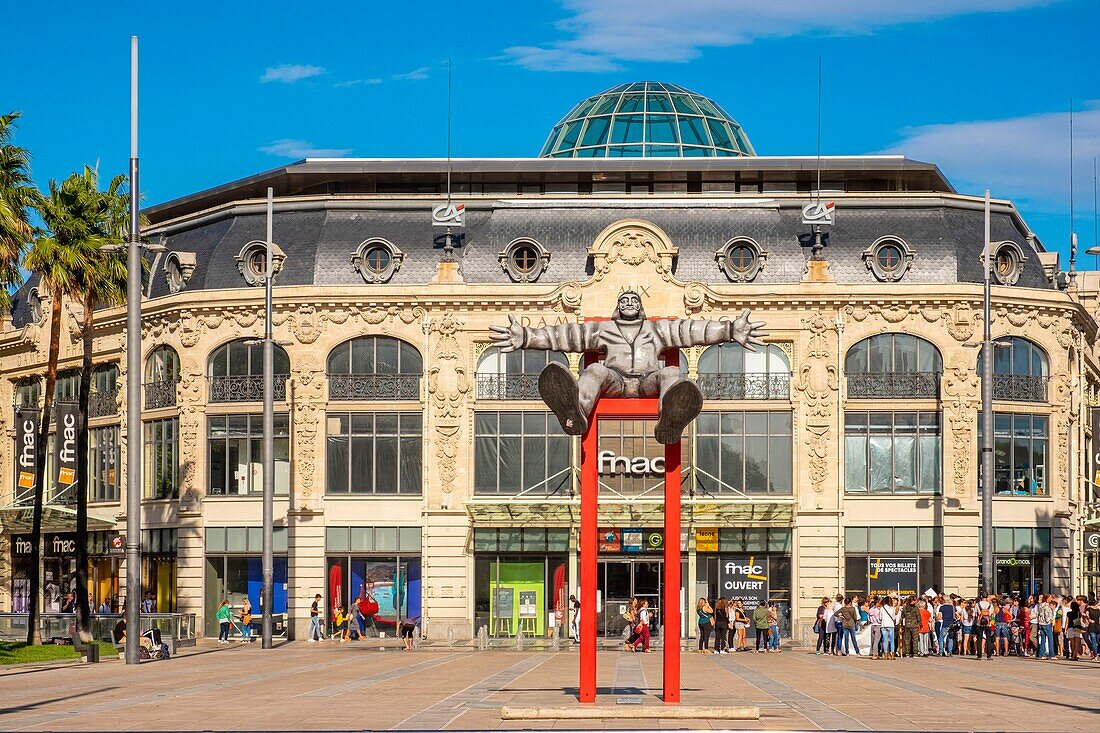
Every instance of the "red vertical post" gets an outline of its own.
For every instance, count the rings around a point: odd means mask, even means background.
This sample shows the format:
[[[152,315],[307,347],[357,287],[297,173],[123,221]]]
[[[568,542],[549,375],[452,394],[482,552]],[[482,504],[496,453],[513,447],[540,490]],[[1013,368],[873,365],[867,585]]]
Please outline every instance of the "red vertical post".
[[[596,698],[597,663],[596,656],[597,619],[596,615],[598,531],[598,418],[594,412],[582,440],[581,457],[581,511],[579,543],[580,555],[580,610],[579,699],[581,703],[594,703]]]
[[[681,517],[681,441],[665,446],[664,563],[663,690],[663,699],[666,704],[680,703],[680,656],[682,600],[680,596],[681,582],[681,544],[680,539]],[[666,353],[666,366],[679,366],[679,351],[671,350]]]

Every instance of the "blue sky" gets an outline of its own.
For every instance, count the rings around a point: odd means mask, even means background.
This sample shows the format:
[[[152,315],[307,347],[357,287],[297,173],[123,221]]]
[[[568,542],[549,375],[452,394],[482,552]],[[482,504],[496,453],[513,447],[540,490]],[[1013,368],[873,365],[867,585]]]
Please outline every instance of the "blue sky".
[[[824,57],[823,151],[828,155],[892,151],[938,163],[960,190],[1013,198],[1047,247],[1069,252],[1069,107],[1074,106],[1077,229],[1083,249],[1094,242],[1092,159],[1100,154],[1100,79],[1089,53],[1100,30],[1100,3],[1091,0],[783,0],[563,0],[555,2],[288,3],[19,3],[5,10],[7,59],[14,60],[0,76],[0,109],[24,112],[17,140],[32,151],[34,176],[40,185],[97,160],[104,175],[125,171],[128,154],[129,35],[141,37],[141,161],[146,202],[161,202],[311,155],[426,157],[446,154],[446,63],[452,59],[454,80],[453,152],[457,156],[535,156],[548,130],[576,101],[623,81],[653,79],[677,83],[718,100],[743,126],[760,155],[814,154],[817,62]]]

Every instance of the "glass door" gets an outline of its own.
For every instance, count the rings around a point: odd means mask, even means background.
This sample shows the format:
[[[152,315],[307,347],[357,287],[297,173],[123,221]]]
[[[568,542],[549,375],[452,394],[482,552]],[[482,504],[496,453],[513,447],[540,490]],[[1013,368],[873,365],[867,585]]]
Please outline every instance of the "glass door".
[[[618,638],[622,636],[627,623],[623,616],[633,598],[648,601],[651,617],[651,632],[655,635],[658,627],[660,596],[662,585],[662,562],[627,559],[606,559],[598,561],[597,588],[602,598],[603,607],[597,618],[598,634],[608,638]]]

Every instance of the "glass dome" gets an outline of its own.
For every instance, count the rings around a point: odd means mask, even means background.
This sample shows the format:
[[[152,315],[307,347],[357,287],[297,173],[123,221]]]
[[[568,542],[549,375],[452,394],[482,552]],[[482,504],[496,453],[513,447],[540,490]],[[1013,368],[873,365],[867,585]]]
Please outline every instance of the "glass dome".
[[[619,85],[579,103],[553,128],[542,149],[539,157],[627,157],[752,156],[756,153],[740,125],[713,101],[676,85],[657,82],[638,82]]]

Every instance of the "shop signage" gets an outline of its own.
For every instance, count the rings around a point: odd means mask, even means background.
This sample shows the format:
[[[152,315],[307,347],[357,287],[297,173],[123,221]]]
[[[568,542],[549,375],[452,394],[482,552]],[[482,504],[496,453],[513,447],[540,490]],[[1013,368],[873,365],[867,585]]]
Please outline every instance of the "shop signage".
[[[721,588],[721,595],[731,600],[738,600],[742,602],[746,611],[750,612],[760,605],[766,604],[769,592],[768,563],[766,556],[758,560],[755,555],[734,555],[721,557],[719,568],[719,580]]]
[[[599,536],[598,551],[602,553],[605,552],[621,552],[620,535],[618,529],[605,528],[599,530]]]
[[[61,497],[70,502],[75,500],[75,496],[68,494],[75,484],[77,467],[76,444],[80,421],[79,407],[76,403],[57,403],[57,432],[54,442],[53,476],[55,497]]]
[[[37,465],[37,445],[39,425],[39,415],[37,410],[20,408],[16,410],[16,449],[17,453],[15,469],[15,492],[17,496],[34,490]]]
[[[499,619],[508,619],[512,618],[515,604],[515,589],[510,586],[503,586],[497,586],[494,590],[495,600],[493,617]]]
[[[1092,480],[1095,485],[1100,485],[1100,407],[1092,407],[1090,410],[1090,418],[1092,430],[1092,451],[1091,462]]]
[[[1100,531],[1086,531],[1083,536],[1084,544],[1085,551],[1095,551],[1100,550]]]
[[[432,226],[455,226],[460,227],[464,226],[464,204],[442,204],[432,209]]]
[[[1032,562],[1030,557],[1000,557],[996,559],[996,567],[1031,567]]]
[[[695,532],[696,544],[696,552],[718,552],[718,528],[696,528]]]
[[[645,539],[645,550],[651,552],[662,551],[664,547],[664,535],[662,530],[651,530],[646,532]]]
[[[644,545],[644,539],[645,531],[639,528],[624,528],[621,532],[621,537],[622,551],[628,553],[639,553],[643,551]]]
[[[76,533],[44,533],[43,538],[43,557],[61,557],[73,555],[76,551]],[[33,535],[14,535],[12,543],[12,551],[15,556],[31,555],[33,548]]]
[[[121,534],[112,534],[108,540],[107,555],[125,555],[125,535]]]
[[[918,563],[917,558],[897,558],[869,559],[869,568],[867,576],[869,593],[873,595],[896,594],[900,596],[908,596],[917,595],[918,589],[918,579],[917,575]]]
[[[663,455],[651,458],[641,457],[630,458],[616,455],[614,451],[604,449],[598,455],[599,474],[604,475],[624,474],[634,476],[658,475],[665,473],[665,464]]]
[[[807,225],[833,225],[835,220],[835,202],[817,202],[805,205],[802,209],[802,224]]]

